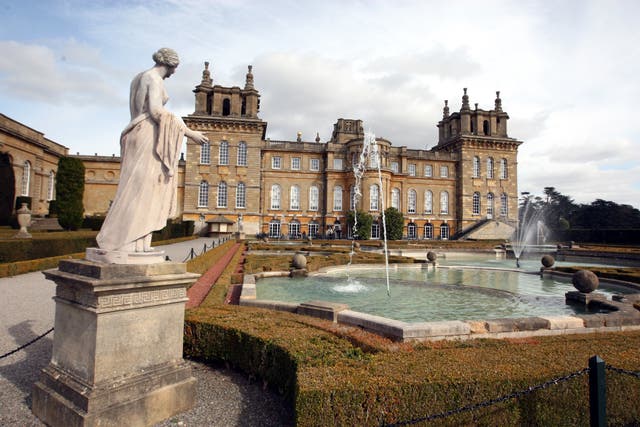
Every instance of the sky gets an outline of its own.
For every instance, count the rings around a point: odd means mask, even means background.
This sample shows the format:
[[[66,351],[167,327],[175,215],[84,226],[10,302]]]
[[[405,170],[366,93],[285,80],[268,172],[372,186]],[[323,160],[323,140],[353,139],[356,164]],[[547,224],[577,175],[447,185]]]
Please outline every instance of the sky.
[[[508,135],[523,142],[518,153],[518,190],[540,195],[549,185],[581,204],[603,199],[640,208],[640,121],[634,111],[640,99],[640,28],[637,24],[640,1],[591,0],[535,1],[324,0],[320,1],[203,0],[103,1],[68,0],[0,0],[0,113],[44,133],[46,137],[69,148],[71,154],[119,155],[119,134],[129,121],[128,94],[131,78],[154,65],[151,56],[160,46],[174,48],[182,58],[176,74],[164,82],[170,97],[167,109],[183,117],[194,112],[194,88],[201,80],[204,61],[209,61],[214,84],[243,87],[248,64],[253,65],[255,87],[261,93],[261,119],[268,122],[267,138],[294,141],[299,130],[304,140],[313,141],[318,131],[322,141],[328,141],[337,118],[363,119],[365,128],[395,145],[428,150],[437,143],[437,125],[446,98],[453,112],[459,110],[464,87],[468,88],[470,103],[487,110],[493,108],[496,90],[500,90],[503,109],[509,114]]]

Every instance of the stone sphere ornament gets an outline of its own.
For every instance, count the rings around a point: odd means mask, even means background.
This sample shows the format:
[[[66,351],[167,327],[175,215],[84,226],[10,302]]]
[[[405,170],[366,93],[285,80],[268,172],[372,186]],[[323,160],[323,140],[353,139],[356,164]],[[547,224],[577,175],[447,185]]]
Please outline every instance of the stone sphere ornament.
[[[599,279],[596,274],[588,270],[579,270],[573,274],[572,281],[575,288],[579,291],[583,293],[590,293],[594,291],[598,288],[599,284]]]
[[[306,268],[307,262],[307,260],[305,256],[301,254],[295,254],[293,257],[292,264],[295,269],[302,269]]]
[[[554,257],[550,255],[544,255],[541,259],[541,263],[543,267],[547,268],[551,268],[554,265],[555,261]]]
[[[436,261],[437,257],[437,254],[435,252],[429,251],[427,254],[427,260],[431,262],[432,262]]]

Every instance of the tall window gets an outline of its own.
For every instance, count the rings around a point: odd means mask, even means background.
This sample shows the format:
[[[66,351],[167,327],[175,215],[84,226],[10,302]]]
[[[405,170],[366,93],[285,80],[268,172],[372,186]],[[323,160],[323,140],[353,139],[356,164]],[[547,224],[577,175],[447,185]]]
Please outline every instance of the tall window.
[[[342,211],[342,187],[340,186],[335,186],[333,192],[333,210],[336,211]]]
[[[449,237],[449,225],[447,224],[442,224],[440,227],[440,238],[443,240],[447,240]]]
[[[371,230],[371,238],[374,239],[379,239],[380,237],[380,224],[378,221],[374,220],[372,223]]]
[[[246,187],[244,183],[241,182],[237,184],[236,191],[236,208],[246,208]]]
[[[54,199],[55,185],[55,175],[54,171],[50,171],[48,179],[47,198],[48,202]]]
[[[200,162],[202,164],[210,164],[210,146],[209,142],[206,142],[201,145]]]
[[[223,181],[218,184],[217,199],[217,207],[220,208],[226,208],[227,206],[227,186],[226,182]]]
[[[240,141],[238,145],[237,158],[237,165],[240,166],[247,166],[247,146],[246,142],[242,141]]]
[[[424,170],[424,176],[427,177],[432,177],[433,175],[433,169],[432,165],[425,165]]]
[[[316,211],[318,210],[319,202],[319,190],[317,186],[314,185],[310,187],[309,192],[309,210],[312,211]]]
[[[313,159],[310,159],[310,170],[313,171],[319,171],[319,159],[315,158],[311,158]]]
[[[476,156],[476,157],[473,158],[473,173],[472,177],[475,178],[479,178],[480,176],[480,158]]]
[[[423,230],[425,240],[426,239],[433,239],[433,225],[430,223],[426,223],[428,224],[425,224]]]
[[[300,157],[292,157],[291,160],[291,169],[294,170],[300,170]]]
[[[440,177],[443,178],[447,178],[449,175],[449,171],[448,166],[440,166]]]
[[[507,217],[508,213],[508,197],[506,193],[503,193],[500,198],[500,215],[504,217]]]
[[[23,165],[23,170],[21,186],[21,195],[24,196],[29,196],[30,186],[30,173],[31,165],[29,161],[25,161]]]
[[[319,224],[315,221],[311,221],[308,226],[309,230],[309,236],[313,238],[317,238],[319,233]]]
[[[391,200],[391,206],[396,209],[400,210],[400,191],[397,187],[392,189]]]
[[[369,190],[370,196],[370,210],[373,211],[378,211],[379,209],[379,188],[377,184],[372,184],[374,185],[371,185]]]
[[[271,209],[280,209],[281,205],[281,188],[278,184],[274,184],[271,188]]]
[[[410,176],[416,176],[416,165],[414,164],[409,164],[408,167],[408,172]]]
[[[207,207],[208,205],[209,189],[209,185],[207,181],[201,181],[199,188],[198,207]]]
[[[494,177],[494,162],[493,158],[489,157],[490,158],[487,158],[486,166],[487,172],[487,178],[489,179],[493,179]]]
[[[476,192],[473,193],[472,206],[472,212],[475,216],[480,214],[480,193]]]
[[[297,185],[293,185],[290,189],[290,210],[300,210],[300,189]]]
[[[411,214],[415,214],[417,210],[417,194],[415,190],[409,190],[408,195],[408,213]]]
[[[221,141],[219,149],[219,165],[228,165],[229,161],[229,149],[228,142],[226,141]]]
[[[493,218],[494,212],[494,197],[493,193],[488,193],[487,196],[487,216],[489,219]]]
[[[504,158],[503,157],[500,161],[500,179],[507,179],[508,177],[507,164],[507,160]]]
[[[417,227],[415,223],[412,222],[408,224],[407,229],[407,235],[408,239],[416,239],[417,237]]]
[[[393,173],[398,173],[399,171],[399,163],[395,161],[393,162],[391,162],[391,169]]]
[[[427,190],[424,195],[424,213],[427,214],[432,214],[433,212],[433,194],[431,191]]]
[[[272,157],[272,169],[281,169],[281,157],[277,156],[273,156],[275,157]]]
[[[279,220],[271,220],[269,223],[269,237],[272,238],[279,238],[281,234],[281,225]]]
[[[444,191],[440,193],[440,213],[443,214],[449,214],[449,196],[448,192]]]

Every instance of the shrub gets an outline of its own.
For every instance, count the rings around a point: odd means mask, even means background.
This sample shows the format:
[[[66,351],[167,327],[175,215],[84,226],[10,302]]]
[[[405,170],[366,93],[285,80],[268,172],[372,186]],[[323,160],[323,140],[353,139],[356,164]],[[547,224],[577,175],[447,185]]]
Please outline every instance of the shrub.
[[[403,235],[404,223],[404,218],[402,213],[395,208],[390,207],[384,210],[386,227],[387,237],[388,240],[398,240],[402,239]],[[381,229],[381,233],[383,232]]]
[[[358,210],[356,213],[355,218],[357,221],[357,228],[353,235],[355,240],[366,240],[370,239],[371,235],[371,228],[373,221],[373,217],[369,213],[362,211]],[[347,217],[347,226],[352,230],[355,222],[353,211],[349,211]]]
[[[69,157],[60,157],[58,165],[58,172],[56,182],[56,191],[58,206],[58,222],[64,229],[71,230],[76,230],[81,227],[83,219],[83,210],[84,176],[85,170],[84,165],[80,159]]]

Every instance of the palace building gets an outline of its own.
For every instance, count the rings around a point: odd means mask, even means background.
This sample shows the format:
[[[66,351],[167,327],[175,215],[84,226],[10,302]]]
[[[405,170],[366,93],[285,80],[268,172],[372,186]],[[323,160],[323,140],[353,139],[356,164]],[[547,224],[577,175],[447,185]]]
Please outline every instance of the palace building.
[[[362,120],[337,118],[330,140],[305,141],[299,133],[295,141],[279,141],[266,138],[267,122],[260,119],[260,94],[254,85],[252,66],[248,67],[244,87],[215,85],[206,61],[201,80],[195,88],[195,112],[183,118],[188,127],[206,133],[210,142],[201,146],[187,139],[185,157],[179,162],[178,201],[180,219],[195,222],[195,231],[201,234],[242,231],[246,234],[266,233],[272,237],[297,238],[302,236],[340,238],[350,237],[346,215],[355,208],[373,215],[372,238],[380,238],[382,231],[381,218],[384,208],[396,207],[405,218],[404,237],[409,239],[510,238],[518,219],[517,150],[521,142],[507,135],[509,115],[502,109],[502,101],[498,91],[492,109],[471,108],[465,88],[460,110],[453,113],[445,100],[436,146],[428,150],[411,149],[384,138],[376,138],[377,154],[368,156],[359,188],[361,196],[355,206],[356,181],[353,168],[360,159],[365,137]],[[67,153],[67,148],[47,139],[40,133],[0,114],[0,157],[8,174],[14,177],[15,186],[9,198],[20,195],[32,197],[35,215],[47,214],[49,200],[55,199],[54,188],[57,159]],[[85,165],[84,215],[105,215],[115,194],[119,177],[120,157],[114,156],[77,155]],[[14,207],[10,200],[5,205]]]
[[[439,142],[430,150],[409,149],[382,138],[377,138],[378,156],[369,156],[360,187],[362,197],[354,207],[355,181],[353,168],[363,150],[364,136],[362,120],[338,118],[329,141],[302,141],[300,133],[295,141],[277,141],[265,138],[267,123],[259,117],[260,95],[255,87],[251,65],[248,70],[244,88],[215,85],[206,62],[201,81],[195,88],[195,112],[183,118],[188,127],[204,132],[211,142],[203,146],[187,141],[184,187],[183,219],[195,221],[197,230],[205,229],[208,221],[223,217],[236,223],[241,220],[246,234],[263,232],[272,237],[296,238],[302,235],[340,237],[349,237],[346,222],[348,212],[356,208],[374,216],[372,238],[380,237],[382,210],[391,206],[402,212],[405,219],[405,237],[411,239],[445,239],[462,236],[477,238],[509,238],[517,219],[517,150],[521,142],[507,135],[508,114],[503,111],[499,91],[491,110],[470,107],[466,88],[460,111],[451,113],[446,100],[442,118],[437,124],[439,131]]]

